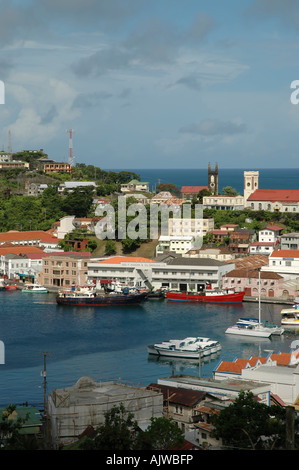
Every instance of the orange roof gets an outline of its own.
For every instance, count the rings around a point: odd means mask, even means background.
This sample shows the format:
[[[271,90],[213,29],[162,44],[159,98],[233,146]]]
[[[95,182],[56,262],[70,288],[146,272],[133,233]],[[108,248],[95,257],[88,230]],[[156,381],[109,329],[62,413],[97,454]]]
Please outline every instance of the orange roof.
[[[270,257],[275,257],[292,258],[299,258],[299,250],[276,250],[271,253]]]
[[[113,263],[118,264],[122,262],[130,262],[151,263],[155,263],[156,261],[149,259],[141,257],[120,256],[116,256],[114,257],[99,261],[101,263]]]
[[[0,255],[14,254],[21,255],[19,254],[36,253],[43,253],[43,252],[42,248],[32,246],[28,246],[16,245],[15,246],[7,247],[2,248],[0,245]]]
[[[0,233],[0,243],[11,241],[32,240],[42,240],[47,239],[47,241],[49,241],[49,237],[53,239],[54,240],[58,238],[52,237],[47,232],[40,230],[37,231],[14,231],[4,232]]]
[[[255,356],[251,356],[249,359],[245,359],[239,358],[232,362],[228,361],[222,361],[217,368],[217,372],[225,372],[237,374],[241,374],[243,369],[247,366],[247,364],[251,367],[255,366],[259,360],[262,364],[266,364],[269,358],[264,357]],[[291,353],[284,353],[280,352],[279,354],[271,354],[269,359],[276,362],[281,365],[289,365],[291,360]]]

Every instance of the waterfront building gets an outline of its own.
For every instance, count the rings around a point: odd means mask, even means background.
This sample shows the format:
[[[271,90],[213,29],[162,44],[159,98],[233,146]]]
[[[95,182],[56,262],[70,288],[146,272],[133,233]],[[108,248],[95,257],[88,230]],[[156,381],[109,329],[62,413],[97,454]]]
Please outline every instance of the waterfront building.
[[[49,254],[49,256],[43,258],[42,270],[38,276],[38,283],[47,287],[70,287],[73,285],[81,286],[86,284],[87,280],[87,269],[88,263],[92,258],[91,252],[64,252],[57,254]]]
[[[259,287],[261,288],[261,296],[263,299],[272,298],[278,298],[287,300],[290,298],[294,298],[298,295],[296,290],[287,289],[283,277],[275,272],[267,272],[261,271],[260,275],[261,277],[261,286],[259,286],[259,273],[257,269],[249,269],[244,268],[242,269],[235,269],[224,275],[223,280],[223,286],[226,288],[235,289],[236,292],[240,291],[244,291],[246,296],[258,298],[259,292]]]
[[[61,389],[55,389],[49,395],[48,399],[47,414],[50,424],[52,445],[56,448],[64,444],[70,444],[76,441],[83,432],[90,426],[95,429],[105,422],[105,414],[114,407],[123,404],[124,408],[134,414],[134,419],[137,421],[139,428],[144,429],[151,424],[151,418],[158,418],[163,416],[163,394],[143,387],[136,387],[123,384],[119,382],[96,382],[92,379],[88,377],[81,377],[74,386]]]
[[[234,263],[222,262],[213,259],[205,258],[185,258],[179,255],[171,256],[167,254],[162,262],[159,258],[156,260],[152,260],[145,258],[125,256],[116,256],[91,262],[88,263],[88,280],[96,283],[99,288],[101,284],[101,280],[111,280],[116,279],[130,286],[140,286],[144,285],[151,286],[157,289],[164,288],[169,288],[173,290],[185,291],[190,290],[200,290],[204,284],[210,283],[213,288],[222,287],[222,278],[224,274],[234,269]]]

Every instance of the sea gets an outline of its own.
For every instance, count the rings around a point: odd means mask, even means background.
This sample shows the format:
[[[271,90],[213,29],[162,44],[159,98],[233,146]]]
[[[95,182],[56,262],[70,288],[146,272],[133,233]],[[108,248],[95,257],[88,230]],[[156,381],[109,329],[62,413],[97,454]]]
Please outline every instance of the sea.
[[[137,306],[92,308],[63,306],[56,305],[55,294],[24,293],[19,291],[0,291],[0,340],[4,346],[5,355],[0,364],[0,408],[12,403],[18,405],[27,404],[43,409],[44,397],[54,390],[73,386],[82,376],[87,376],[98,382],[116,380],[135,386],[145,386],[174,374],[184,374],[212,378],[214,370],[221,360],[233,361],[236,357],[247,358],[253,355],[267,356],[271,352],[289,352],[293,341],[299,336],[299,330],[290,329],[282,336],[265,339],[233,337],[225,333],[226,327],[233,325],[240,316],[258,316],[258,302],[244,302],[240,304],[198,304],[175,302],[164,300],[148,300]],[[161,359],[148,355],[147,345],[170,339],[182,339],[189,336],[204,336],[221,342],[222,352],[199,365],[197,361]],[[207,170],[158,170],[135,170],[142,179],[151,183],[172,183],[179,187],[183,185],[207,185]],[[260,170],[260,188],[298,188],[299,169],[285,170]],[[243,170],[221,170],[219,174],[219,188],[230,185],[242,193],[243,181]],[[283,305],[262,303],[262,319],[279,324]]]

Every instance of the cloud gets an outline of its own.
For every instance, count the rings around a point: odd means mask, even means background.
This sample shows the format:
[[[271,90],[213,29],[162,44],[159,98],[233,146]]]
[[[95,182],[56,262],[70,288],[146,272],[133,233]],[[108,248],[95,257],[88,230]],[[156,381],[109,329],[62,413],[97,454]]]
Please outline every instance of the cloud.
[[[263,20],[271,18],[275,18],[283,25],[294,29],[299,32],[299,4],[298,0],[254,0],[253,4],[249,10],[250,14],[255,17]]]
[[[106,38],[106,45],[97,51],[86,57],[84,57],[72,64],[72,71],[79,77],[85,77],[90,75],[97,76],[124,68],[129,69],[139,69],[143,68],[152,69],[156,67],[164,69],[171,64],[177,64],[184,47],[193,47],[197,50],[198,45],[201,43],[211,30],[213,26],[213,22],[208,16],[199,14],[191,26],[184,31],[180,31],[174,26],[164,21],[151,18],[142,22],[132,31],[127,33],[126,37],[115,44],[111,39]]]
[[[201,82],[197,76],[193,74],[194,75],[191,75],[183,77],[176,81],[176,84],[181,84],[186,86],[189,88],[197,91],[201,90]]]
[[[246,126],[240,122],[240,124],[229,121],[209,120],[204,120],[197,124],[193,123],[180,129],[179,132],[184,134],[189,133],[187,134],[192,134],[204,136],[208,136],[231,135],[238,134],[246,132]]]
[[[110,93],[106,92],[95,92],[91,93],[82,93],[77,96],[74,100],[72,107],[77,108],[85,108],[98,106],[102,100],[105,100],[110,98],[114,96]]]

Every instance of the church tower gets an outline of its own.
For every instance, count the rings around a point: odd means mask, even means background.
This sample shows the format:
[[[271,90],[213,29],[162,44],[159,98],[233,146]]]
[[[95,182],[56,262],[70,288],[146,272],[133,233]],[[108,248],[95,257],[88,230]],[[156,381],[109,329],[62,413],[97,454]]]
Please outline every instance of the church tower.
[[[256,190],[259,189],[259,171],[244,171],[244,204],[245,206],[247,200],[252,193]]]
[[[208,169],[208,184],[209,190],[212,195],[218,195],[218,164],[215,165],[215,170],[213,171],[211,170],[211,166],[209,162]]]

